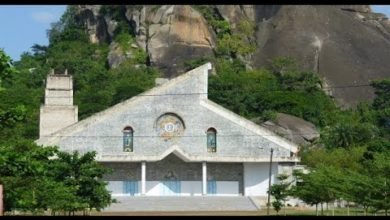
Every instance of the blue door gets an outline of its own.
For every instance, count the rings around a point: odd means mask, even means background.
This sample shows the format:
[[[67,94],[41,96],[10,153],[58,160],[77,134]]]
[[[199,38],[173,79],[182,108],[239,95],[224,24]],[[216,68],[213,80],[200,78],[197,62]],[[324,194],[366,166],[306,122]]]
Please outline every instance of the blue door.
[[[162,181],[162,190],[161,195],[180,195],[181,191],[181,186],[180,181]]]
[[[124,190],[124,194],[134,196],[137,192],[138,194],[138,181],[125,181],[123,182],[124,186],[123,188]]]
[[[216,181],[214,180],[210,181],[207,181],[207,194],[216,194],[217,188]]]

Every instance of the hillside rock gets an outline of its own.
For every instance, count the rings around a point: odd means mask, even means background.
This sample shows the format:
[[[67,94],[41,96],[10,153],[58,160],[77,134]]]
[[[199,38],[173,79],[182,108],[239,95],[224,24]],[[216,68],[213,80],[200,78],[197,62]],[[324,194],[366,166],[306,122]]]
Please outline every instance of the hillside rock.
[[[333,96],[338,104],[343,107],[355,106],[359,101],[371,101],[374,96],[373,89],[368,85],[370,80],[379,79],[390,76],[390,62],[386,62],[390,57],[390,23],[387,17],[380,13],[373,13],[368,5],[210,5],[216,13],[229,22],[234,32],[234,28],[241,19],[248,19],[256,23],[256,36],[248,36],[248,40],[257,44],[257,49],[255,53],[243,58],[248,67],[263,67],[269,64],[272,59],[279,56],[289,56],[295,58],[303,68],[310,69],[319,74],[324,81],[324,89],[329,95]],[[171,78],[184,72],[183,62],[197,58],[212,55],[216,42],[215,33],[202,15],[189,5],[156,5],[138,6],[130,5],[125,7],[125,17],[134,32],[137,44],[149,54],[149,64],[158,68],[164,72],[166,77]],[[107,42],[111,44],[116,24],[109,16],[99,14],[100,6],[80,6],[80,14],[87,27],[91,42]]]
[[[311,143],[320,137],[320,135],[314,124],[311,123],[303,119],[287,114],[282,113],[278,113],[276,118],[274,122],[270,121],[266,121],[260,125],[274,132],[299,145],[307,145]]]
[[[109,48],[110,48],[107,59],[109,64],[110,68],[115,68],[119,66],[120,64],[126,60],[131,58],[132,56],[132,55],[131,51],[126,51],[125,53],[123,52],[121,47],[116,42],[112,42]]]
[[[196,11],[189,6],[181,5],[177,6],[169,5],[163,5],[155,13],[151,12],[146,18],[150,24],[147,30],[149,37],[146,42],[151,64],[156,66],[163,70],[167,77],[173,77],[183,71],[183,63],[189,60],[209,55],[212,55],[212,49],[215,44],[215,39],[210,30],[205,19]]]
[[[253,57],[254,67],[260,67],[268,64],[270,59],[277,56],[288,56],[296,58],[304,68],[311,69],[319,74],[326,82],[330,88],[330,92],[340,106],[347,107],[353,106],[363,100],[372,100],[374,96],[373,89],[367,85],[370,80],[383,78],[390,76],[389,68],[390,48],[389,27],[380,16],[375,19],[368,6],[306,6],[280,6],[270,17],[270,14],[263,15],[263,11],[272,11],[273,6],[259,6],[255,7],[256,20],[258,27],[257,36],[258,44],[257,51]],[[371,17],[370,23],[365,19]]]
[[[84,24],[86,28],[89,35],[89,38],[92,43],[107,42],[110,40],[107,30],[107,27],[106,22],[104,18],[100,16],[99,12],[101,7],[100,5],[80,5],[78,6],[79,14],[78,19]]]

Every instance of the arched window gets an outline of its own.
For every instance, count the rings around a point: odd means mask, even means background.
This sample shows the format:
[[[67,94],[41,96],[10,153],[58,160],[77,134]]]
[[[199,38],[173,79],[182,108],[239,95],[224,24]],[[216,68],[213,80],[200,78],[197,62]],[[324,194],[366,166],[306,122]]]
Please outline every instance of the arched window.
[[[132,128],[128,126],[129,127],[125,127],[123,131],[123,151],[126,152],[132,152],[133,150],[133,130]]]
[[[216,148],[217,144],[216,146],[217,141],[216,136],[216,129],[212,128],[209,128],[207,131],[207,148],[208,152],[216,152]]]

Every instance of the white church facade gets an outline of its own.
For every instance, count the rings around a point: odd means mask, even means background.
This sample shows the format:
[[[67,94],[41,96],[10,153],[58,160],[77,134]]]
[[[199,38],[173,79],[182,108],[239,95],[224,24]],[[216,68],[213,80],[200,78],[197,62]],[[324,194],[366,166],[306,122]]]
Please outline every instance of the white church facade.
[[[138,95],[80,121],[77,116],[77,106],[73,105],[73,87],[72,76],[65,74],[49,74],[46,85],[45,102],[41,107],[40,116],[40,138],[35,142],[45,146],[59,146],[60,150],[72,152],[76,150],[82,153],[89,151],[97,151],[96,160],[114,171],[104,177],[113,196],[241,196],[267,196],[270,159],[270,152],[273,148],[271,181],[275,183],[277,175],[283,172],[290,172],[299,159],[297,156],[298,146],[270,131],[226,109],[208,99],[208,77],[211,64],[207,63]]]

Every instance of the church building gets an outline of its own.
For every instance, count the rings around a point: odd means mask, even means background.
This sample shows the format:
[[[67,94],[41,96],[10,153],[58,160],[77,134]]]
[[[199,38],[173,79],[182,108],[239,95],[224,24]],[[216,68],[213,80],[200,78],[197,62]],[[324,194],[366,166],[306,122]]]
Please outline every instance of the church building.
[[[261,196],[267,196],[271,150],[273,151],[272,158],[271,181],[276,182],[277,175],[284,172],[290,173],[295,164],[300,161],[297,156],[298,146],[282,137],[230,111],[208,99],[208,78],[212,65],[208,63],[170,80],[160,80],[157,86],[78,122],[78,109],[73,104],[73,85],[72,76],[68,74],[49,74],[46,82],[45,101],[40,110],[40,138],[35,142],[44,146],[59,146],[59,150],[71,152],[76,150],[82,153],[93,151],[97,152],[96,160],[114,171],[104,177],[113,196]]]

